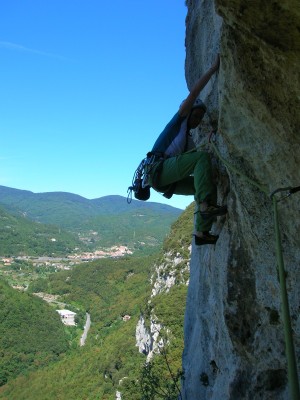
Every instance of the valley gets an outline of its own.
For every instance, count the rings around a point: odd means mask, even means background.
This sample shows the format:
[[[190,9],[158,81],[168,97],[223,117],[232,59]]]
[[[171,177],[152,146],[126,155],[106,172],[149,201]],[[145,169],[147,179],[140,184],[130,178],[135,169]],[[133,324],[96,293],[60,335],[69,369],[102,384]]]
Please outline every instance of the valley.
[[[26,290],[31,282],[40,277],[45,277],[52,273],[65,270],[70,270],[75,266],[84,263],[100,259],[122,257],[133,254],[133,251],[126,246],[113,246],[110,248],[106,248],[101,250],[97,250],[89,252],[75,252],[72,254],[61,257],[41,256],[37,257],[31,256],[22,256],[0,257],[0,276],[7,280],[13,288],[21,290]]]
[[[129,211],[122,198],[113,198],[106,202],[97,218],[76,225],[66,224],[70,210],[60,220],[60,225],[50,225],[46,217],[48,204],[43,215],[39,204],[39,222],[31,212],[21,215],[21,210],[28,209],[29,203],[20,207],[20,202],[14,203],[11,198],[0,204],[0,262],[0,317],[3,322],[0,328],[0,344],[6,356],[0,358],[0,399],[32,400],[45,398],[45,385],[49,399],[62,398],[114,399],[117,392],[122,392],[122,399],[139,400],[142,389],[139,383],[155,376],[161,386],[171,393],[176,393],[177,389],[170,379],[170,367],[178,380],[183,342],[183,311],[187,287],[180,277],[187,274],[186,267],[193,209],[181,215],[182,221],[176,220],[182,211],[155,204],[148,203],[147,207],[139,203]],[[174,345],[165,345],[172,363],[171,367],[166,364],[165,356],[157,354],[150,370],[144,367],[146,358],[144,353],[139,351],[141,337],[137,338],[135,333],[142,314],[150,328],[154,315],[154,307],[162,325],[157,340],[166,340],[169,335]],[[169,255],[182,253],[183,259],[182,264],[177,264],[178,271],[174,273],[178,282],[166,295],[162,293],[151,301],[151,278],[155,272],[155,263],[164,263],[164,251]],[[64,324],[57,310],[69,312],[76,318],[71,325]],[[68,238],[69,242],[65,244],[63,237]],[[30,194],[32,208],[34,203]]]

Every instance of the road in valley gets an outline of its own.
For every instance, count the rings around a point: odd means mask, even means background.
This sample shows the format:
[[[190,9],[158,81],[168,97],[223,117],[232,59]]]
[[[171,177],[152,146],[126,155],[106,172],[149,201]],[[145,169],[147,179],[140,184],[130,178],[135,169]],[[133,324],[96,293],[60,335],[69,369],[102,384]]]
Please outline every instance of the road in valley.
[[[84,327],[84,331],[80,339],[80,346],[84,346],[85,344],[85,343],[89,329],[90,329],[91,322],[90,315],[89,313],[86,313],[86,322]]]

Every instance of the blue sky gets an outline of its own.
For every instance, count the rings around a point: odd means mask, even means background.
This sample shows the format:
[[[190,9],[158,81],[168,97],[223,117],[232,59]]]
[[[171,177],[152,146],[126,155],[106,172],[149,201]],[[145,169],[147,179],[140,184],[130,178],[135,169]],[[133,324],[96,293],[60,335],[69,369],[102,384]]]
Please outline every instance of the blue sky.
[[[2,2],[0,18],[0,68],[2,80],[0,95],[0,185],[38,192],[64,191],[78,194],[90,199],[115,194],[126,197],[133,174],[140,161],[152,147],[155,140],[187,94],[184,70],[185,52],[185,18],[187,10],[183,0],[43,0],[11,0]],[[151,190],[151,201],[166,203],[175,207],[184,208],[194,200],[190,197],[174,196],[170,201]]]

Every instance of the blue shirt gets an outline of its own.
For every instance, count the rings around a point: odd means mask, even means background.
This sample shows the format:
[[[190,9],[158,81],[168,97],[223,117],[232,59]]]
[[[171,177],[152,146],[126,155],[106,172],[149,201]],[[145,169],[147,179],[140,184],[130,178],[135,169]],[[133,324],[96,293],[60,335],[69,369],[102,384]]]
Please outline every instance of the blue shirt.
[[[178,111],[166,126],[159,136],[154,145],[152,149],[153,154],[154,153],[159,153],[164,154],[178,134],[179,134],[181,126],[186,117],[184,117],[180,116]]]

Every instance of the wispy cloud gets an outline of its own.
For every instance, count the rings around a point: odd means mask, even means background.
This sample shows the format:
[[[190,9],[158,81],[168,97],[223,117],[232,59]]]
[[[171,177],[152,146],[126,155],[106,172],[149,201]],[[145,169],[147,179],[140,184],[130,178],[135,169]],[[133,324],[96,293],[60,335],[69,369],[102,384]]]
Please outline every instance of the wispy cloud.
[[[53,53],[45,52],[27,47],[25,46],[10,42],[4,41],[0,41],[0,47],[3,48],[20,52],[23,52],[35,54],[41,56],[54,58],[66,60],[68,58]]]

